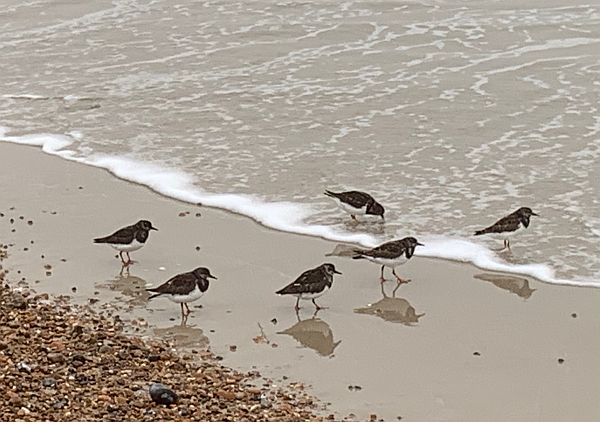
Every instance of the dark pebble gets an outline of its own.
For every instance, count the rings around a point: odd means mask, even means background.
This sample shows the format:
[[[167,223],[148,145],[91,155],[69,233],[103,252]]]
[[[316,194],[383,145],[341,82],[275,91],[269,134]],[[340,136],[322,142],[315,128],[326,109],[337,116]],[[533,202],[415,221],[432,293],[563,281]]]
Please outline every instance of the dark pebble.
[[[196,249],[195,247],[196,251],[200,251],[201,247],[200,249],[200,246],[196,246]]]
[[[572,313],[571,316],[573,318],[577,318],[577,314],[576,313]]]
[[[59,400],[53,404],[53,408],[57,409],[61,409],[65,407],[67,405],[67,401],[65,400]]]
[[[42,386],[45,387],[53,387],[56,385],[56,381],[54,378],[50,377],[47,377],[42,380]]]
[[[565,360],[562,358],[558,358],[558,362],[559,364],[563,364]]]
[[[481,355],[479,351],[478,353],[477,351],[472,354],[475,356],[480,356]]]
[[[151,362],[155,362],[160,360],[160,355],[153,354],[148,356],[148,360]]]

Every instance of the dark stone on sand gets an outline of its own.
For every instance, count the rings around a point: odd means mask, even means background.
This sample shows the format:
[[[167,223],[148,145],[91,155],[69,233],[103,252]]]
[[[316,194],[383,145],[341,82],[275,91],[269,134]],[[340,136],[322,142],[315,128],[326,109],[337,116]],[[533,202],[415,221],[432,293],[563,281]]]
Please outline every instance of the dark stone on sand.
[[[17,309],[26,309],[27,307],[27,302],[24,296],[18,293],[13,292],[11,295],[9,304],[12,308]]]
[[[23,362],[19,362],[17,365],[17,369],[21,372],[31,373],[32,369],[27,363]]]
[[[68,403],[67,400],[62,399],[57,401],[53,404],[53,408],[57,409],[61,409],[65,407],[67,404]]]
[[[480,356],[481,355],[480,352],[476,352],[478,351],[472,353],[474,354],[472,355],[476,356]]]
[[[160,360],[160,355],[152,354],[148,356],[148,360],[151,362],[156,362]]]
[[[169,405],[173,404],[177,402],[178,398],[177,394],[172,390],[160,383],[152,383],[149,388],[149,392],[150,396],[155,403],[165,405]]]
[[[50,387],[54,387],[56,384],[56,380],[53,378],[51,377],[47,377],[42,380],[42,386],[45,387],[49,388]]]
[[[64,355],[60,353],[52,352],[53,353],[48,353],[47,358],[49,362],[54,363],[62,363],[66,360],[65,359]]]
[[[563,364],[565,360],[562,358],[558,358],[558,362],[559,364]]]

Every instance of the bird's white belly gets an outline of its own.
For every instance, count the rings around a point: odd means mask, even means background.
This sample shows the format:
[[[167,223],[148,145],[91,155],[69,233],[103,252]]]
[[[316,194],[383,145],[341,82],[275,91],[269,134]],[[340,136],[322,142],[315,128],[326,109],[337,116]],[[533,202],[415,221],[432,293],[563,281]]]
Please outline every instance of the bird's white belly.
[[[394,268],[407,262],[408,260],[404,254],[396,258],[392,259],[386,258],[376,258],[367,256],[363,256],[372,262],[376,263],[380,265],[383,265],[387,267]]]
[[[111,244],[111,248],[112,247],[118,251],[123,252],[131,252],[136,251],[140,249],[144,246],[144,243],[139,242],[135,240],[130,244]]]
[[[366,213],[366,209],[367,209],[366,205],[361,208],[356,208],[352,206],[341,201],[337,201],[338,207],[349,214],[354,215],[365,215]]]
[[[170,300],[176,303],[186,303],[195,301],[199,299],[203,296],[204,293],[200,291],[200,290],[196,285],[196,287],[193,291],[186,295],[166,295]]]
[[[329,289],[330,288],[325,288],[322,292],[316,293],[302,293],[294,296],[301,298],[299,299],[303,300],[312,300],[320,297],[326,293]]]

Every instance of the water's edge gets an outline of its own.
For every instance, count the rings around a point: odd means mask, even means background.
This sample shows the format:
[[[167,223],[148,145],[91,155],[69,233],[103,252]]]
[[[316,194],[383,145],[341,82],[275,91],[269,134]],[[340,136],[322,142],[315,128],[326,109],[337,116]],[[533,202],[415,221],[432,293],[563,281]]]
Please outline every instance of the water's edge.
[[[115,176],[126,181],[145,186],[154,192],[169,198],[192,204],[198,204],[248,217],[267,228],[290,233],[319,237],[328,240],[355,244],[365,247],[370,247],[389,239],[380,239],[370,234],[354,234],[337,231],[328,226],[315,224],[309,225],[304,222],[312,212],[309,205],[290,202],[268,202],[252,195],[232,194],[211,194],[198,188],[193,177],[179,170],[166,168],[152,163],[143,162],[130,157],[104,155],[78,156],[76,151],[65,149],[77,141],[74,136],[43,133],[19,136],[9,135],[9,128],[0,126],[0,142],[5,142],[40,147],[43,152],[83,164],[105,169]],[[459,237],[428,236],[419,238],[426,246],[418,249],[415,255],[471,264],[478,268],[486,270],[528,276],[547,283],[585,287],[600,287],[600,283],[586,279],[561,279],[556,277],[553,269],[545,264],[511,264],[504,261],[491,250],[480,244]]]

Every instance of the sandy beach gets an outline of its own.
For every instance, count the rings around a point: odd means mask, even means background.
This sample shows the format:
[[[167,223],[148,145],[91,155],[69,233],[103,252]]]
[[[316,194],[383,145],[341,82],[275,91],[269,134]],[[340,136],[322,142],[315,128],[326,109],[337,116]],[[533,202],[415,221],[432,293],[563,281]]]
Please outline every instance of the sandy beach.
[[[300,382],[310,386],[309,391],[328,406],[323,414],[334,413],[339,420],[353,413],[357,420],[368,420],[372,414],[386,421],[596,421],[600,415],[600,405],[594,396],[600,385],[600,370],[597,366],[600,290],[550,285],[530,279],[486,272],[466,264],[416,257],[397,271],[413,281],[392,294],[392,282],[381,292],[376,264],[327,255],[337,247],[332,241],[268,230],[249,219],[218,210],[178,202],[157,195],[145,187],[118,180],[107,172],[50,156],[35,148],[0,144],[0,214],[0,243],[9,245],[3,264],[10,286],[28,285],[38,293],[69,296],[74,303],[88,304],[100,312],[118,312],[127,332],[175,341],[182,351],[208,348],[223,359],[224,364],[243,371],[256,370],[280,383]],[[144,288],[160,283],[173,275],[199,266],[207,266],[218,277],[202,300],[194,304],[187,327],[180,327],[179,306],[161,298],[148,302]],[[344,274],[335,280],[332,292],[319,301],[327,307],[314,317],[311,302],[303,303],[298,320],[293,309],[294,298],[276,296],[273,292],[303,272],[324,262],[332,262]],[[150,219],[159,230],[153,233],[146,247],[132,255],[137,262],[128,273],[120,274],[121,266],[113,251],[90,240],[141,218]],[[520,245],[513,246],[513,253],[518,255]]]

